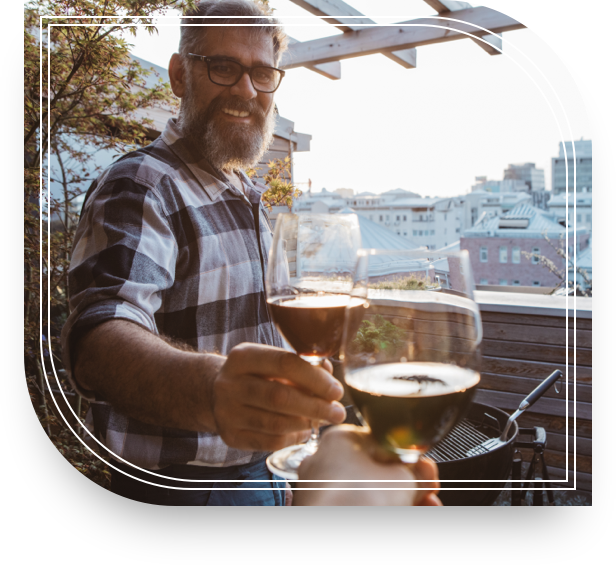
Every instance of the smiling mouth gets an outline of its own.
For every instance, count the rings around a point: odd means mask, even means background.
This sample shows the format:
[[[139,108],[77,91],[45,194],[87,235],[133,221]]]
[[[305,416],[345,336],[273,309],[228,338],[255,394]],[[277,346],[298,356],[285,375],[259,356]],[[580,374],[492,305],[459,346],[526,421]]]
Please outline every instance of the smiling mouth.
[[[239,111],[225,108],[222,111],[227,114],[236,117],[245,118],[243,117],[247,117],[251,114],[250,113],[245,111]]]

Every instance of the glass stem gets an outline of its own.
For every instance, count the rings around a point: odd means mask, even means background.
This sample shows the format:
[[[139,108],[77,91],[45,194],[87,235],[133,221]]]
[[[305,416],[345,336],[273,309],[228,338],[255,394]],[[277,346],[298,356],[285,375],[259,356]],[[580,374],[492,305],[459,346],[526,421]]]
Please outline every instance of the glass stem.
[[[319,426],[320,422],[317,420],[311,420],[311,435],[309,439],[304,446],[304,450],[312,455],[317,451],[318,447],[320,432]],[[303,358],[306,360],[313,366],[321,366],[324,360],[320,358]]]

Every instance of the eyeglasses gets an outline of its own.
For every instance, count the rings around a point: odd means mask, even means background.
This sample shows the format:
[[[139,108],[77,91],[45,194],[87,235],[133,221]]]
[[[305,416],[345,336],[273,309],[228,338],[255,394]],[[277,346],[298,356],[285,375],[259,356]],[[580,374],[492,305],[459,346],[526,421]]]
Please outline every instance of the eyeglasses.
[[[206,63],[208,71],[208,77],[212,83],[222,86],[233,86],[239,82],[244,73],[248,73],[253,86],[257,91],[265,93],[272,93],[277,90],[284,75],[285,71],[273,67],[263,66],[247,67],[235,61],[222,57],[210,57],[189,53],[188,57],[199,60]]]

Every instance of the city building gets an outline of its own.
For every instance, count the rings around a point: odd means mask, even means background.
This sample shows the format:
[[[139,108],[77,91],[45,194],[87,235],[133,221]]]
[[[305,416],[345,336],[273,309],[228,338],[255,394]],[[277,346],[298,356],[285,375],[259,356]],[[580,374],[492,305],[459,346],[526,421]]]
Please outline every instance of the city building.
[[[574,183],[576,192],[587,191],[592,192],[592,141],[582,139],[575,142],[567,141],[559,146],[559,156],[552,158],[552,193],[555,195],[568,191],[574,191]]]
[[[522,164],[509,164],[507,169],[505,169],[503,177],[504,180],[521,180],[526,184],[528,192],[539,192],[545,190],[545,177],[543,169],[537,169],[534,163],[524,163]]]
[[[579,257],[581,252],[588,248],[590,232],[587,228],[579,228],[574,231],[572,227],[565,227],[559,223],[555,217],[523,202],[501,216],[485,217],[463,233],[459,248],[468,250],[476,283],[482,285],[499,285],[555,287],[562,281],[545,267],[538,256],[544,257],[552,262],[560,270],[565,271],[565,263],[554,248],[564,247],[568,242],[568,252],[570,257],[577,252]]]
[[[433,249],[441,248],[459,239],[463,228],[464,206],[464,199],[460,197],[454,198],[423,198],[415,193],[401,189],[397,189],[379,194],[365,192],[346,198],[337,193],[324,189],[320,192],[302,195],[294,204],[294,212],[336,213],[347,207],[351,207],[359,215],[418,245]]]
[[[529,192],[527,183],[521,179],[511,178],[500,180],[489,180],[484,176],[475,177],[476,182],[471,189],[473,191],[481,191],[491,193],[527,192]]]
[[[557,219],[563,225],[567,224],[573,228],[574,219],[578,228],[586,228],[592,231],[592,192],[582,191],[575,194],[570,194],[562,193],[552,196],[548,203],[549,210]]]
[[[463,196],[463,212],[462,231],[473,227],[479,220],[500,215],[512,209],[516,206],[522,203],[532,204],[532,198],[527,192],[498,193],[486,192],[482,190],[476,190]]]

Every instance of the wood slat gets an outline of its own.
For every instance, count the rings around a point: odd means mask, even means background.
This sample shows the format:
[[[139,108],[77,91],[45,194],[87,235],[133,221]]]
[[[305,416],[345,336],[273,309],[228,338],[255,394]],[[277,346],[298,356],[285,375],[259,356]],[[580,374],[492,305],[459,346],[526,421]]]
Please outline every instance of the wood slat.
[[[481,388],[484,389],[500,391],[523,394],[529,394],[542,381],[539,379],[532,379],[517,377],[490,374],[482,371],[481,376]],[[579,384],[575,386],[570,378],[568,385],[569,399],[574,400],[574,388],[577,394],[575,398],[576,401],[592,403],[592,386]],[[564,380],[558,394],[552,386],[541,398],[565,399]]]
[[[515,411],[519,406],[526,395],[497,391],[479,389],[475,396],[475,401],[495,406],[509,412]],[[526,413],[544,414],[565,417],[565,400],[560,400],[549,398],[540,398],[537,402],[526,411]],[[574,407],[577,408],[576,416],[583,419],[592,420],[592,405],[588,403],[568,401],[569,415],[573,416]]]
[[[563,452],[546,449],[544,452],[544,458],[547,466],[565,470],[567,458],[565,453]],[[577,464],[576,471],[587,473],[592,473],[592,457],[581,455],[578,452],[577,457]],[[532,458],[533,451],[530,449],[522,448],[520,450],[525,460],[530,461]],[[569,469],[573,470],[573,463],[574,457],[571,451],[568,458],[569,464]]]
[[[570,311],[568,321],[564,315],[564,311],[562,317],[544,316],[538,316],[519,314],[503,313],[499,312],[481,311],[481,317],[484,322],[515,324],[527,326],[547,326],[551,327],[564,328],[567,323],[569,328],[573,328],[574,324],[573,311]],[[576,328],[582,330],[592,330],[592,319],[578,318],[575,321]]]
[[[574,335],[576,338],[575,346],[579,348],[592,348],[592,331],[578,329],[575,333],[572,329],[566,330],[564,326],[560,328],[540,326],[533,326],[514,324],[495,323],[483,321],[484,336],[489,339],[524,342],[565,346],[568,337],[570,347],[574,347]]]
[[[576,478],[576,490],[587,492],[592,492],[592,474],[577,471],[575,474]],[[565,478],[565,473],[564,469],[548,466],[547,467],[548,473],[550,477],[555,479],[560,478]],[[569,483],[558,483],[553,486],[562,486],[563,489],[573,487],[573,472],[570,468],[569,473]]]
[[[567,359],[566,348],[559,346],[527,343],[521,342],[484,339],[482,343],[482,350],[484,355],[510,358],[523,360],[552,362],[561,364],[574,363],[574,352],[576,365],[592,366],[592,349],[578,348],[574,350],[571,346],[568,350],[568,361]]]
[[[563,434],[559,434],[550,432],[546,432],[547,438],[547,448],[548,448],[554,451],[565,452],[568,443],[569,452],[573,454],[574,444],[577,453],[581,455],[592,456],[592,439],[590,438],[575,437],[571,435],[567,436]]]
[[[555,416],[525,412],[517,420],[519,426],[523,428],[542,427],[548,432],[560,433],[564,434],[567,433],[572,436],[574,435],[579,438],[592,438],[592,421],[579,418],[575,420],[575,429],[573,416],[568,418],[568,427],[566,418],[559,416]]]
[[[482,370],[487,373],[517,376],[531,378],[544,379],[556,369],[560,370],[566,375],[566,366],[561,364],[549,363],[538,361],[530,361],[526,360],[522,362],[517,359],[508,359],[501,357],[494,357],[486,355],[484,351],[482,363]],[[592,384],[592,368],[578,365],[575,372],[575,383]],[[568,378],[573,382],[574,371],[574,367],[570,364],[567,369],[569,369]]]
[[[452,309],[445,312],[419,310],[406,306],[390,306],[377,304],[376,301],[371,301],[369,310],[370,314],[380,315],[389,320],[397,319],[418,320],[425,320],[430,322],[441,321],[445,321],[449,323],[457,323],[469,325],[474,325],[475,322],[472,316],[461,310],[457,312]]]

